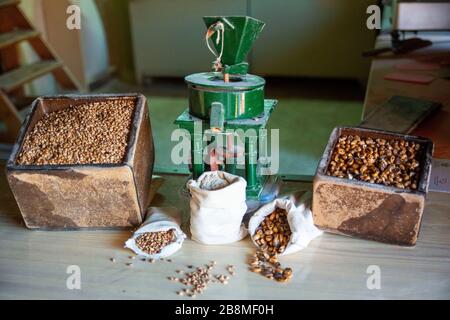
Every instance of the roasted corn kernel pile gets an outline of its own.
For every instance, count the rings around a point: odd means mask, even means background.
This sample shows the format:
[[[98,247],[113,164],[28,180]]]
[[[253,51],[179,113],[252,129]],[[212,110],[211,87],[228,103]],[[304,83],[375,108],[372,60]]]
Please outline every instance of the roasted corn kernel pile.
[[[344,135],[339,138],[332,155],[330,163],[328,167],[327,174],[333,176],[342,178],[353,179],[405,189],[410,189],[414,190],[418,188],[418,184],[420,172],[420,160],[422,153],[422,147],[419,143],[395,139],[388,140],[384,139],[363,138],[357,135]]]
[[[249,267],[250,271],[260,274],[269,279],[273,279],[279,282],[288,282],[292,277],[293,273],[291,268],[283,268],[278,260],[278,254],[284,252],[290,240],[291,232],[287,217],[287,213],[284,209],[276,208],[274,212],[266,216],[256,230],[253,239],[258,246],[260,250],[257,251],[249,261]]]
[[[287,216],[287,212],[282,209],[278,208],[265,218],[257,229],[253,237],[254,241],[258,244],[261,250],[270,254],[282,253],[285,249],[290,239],[291,235],[291,231],[288,223]]]

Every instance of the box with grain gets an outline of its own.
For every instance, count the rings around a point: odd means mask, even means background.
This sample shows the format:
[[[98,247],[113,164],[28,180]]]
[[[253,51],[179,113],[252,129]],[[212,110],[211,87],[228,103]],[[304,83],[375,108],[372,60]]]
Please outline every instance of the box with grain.
[[[137,226],[141,223],[147,207],[147,202],[154,160],[154,149],[146,99],[142,94],[120,94],[118,95],[73,95],[40,97],[33,102],[31,111],[23,123],[19,136],[7,164],[7,178],[27,227],[34,229],[122,228]]]
[[[338,127],[333,130],[323,155],[319,163],[313,184],[313,210],[314,223],[323,230],[335,233],[389,243],[404,245],[415,245],[419,232],[430,175],[433,145],[430,139],[376,130],[348,127]]]

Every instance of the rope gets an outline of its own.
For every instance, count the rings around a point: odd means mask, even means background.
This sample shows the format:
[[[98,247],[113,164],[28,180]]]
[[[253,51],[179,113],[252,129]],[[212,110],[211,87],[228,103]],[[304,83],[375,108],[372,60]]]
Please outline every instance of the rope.
[[[206,33],[205,35],[205,39],[207,46],[209,50],[216,58],[216,59],[213,63],[213,67],[216,72],[221,71],[223,67],[221,62],[222,54],[223,56],[224,44],[224,25],[221,21],[217,21],[217,22],[213,24],[208,28]],[[221,47],[219,55],[217,55],[217,52],[210,46],[209,39],[216,33],[217,35],[215,41],[218,45],[221,40]]]

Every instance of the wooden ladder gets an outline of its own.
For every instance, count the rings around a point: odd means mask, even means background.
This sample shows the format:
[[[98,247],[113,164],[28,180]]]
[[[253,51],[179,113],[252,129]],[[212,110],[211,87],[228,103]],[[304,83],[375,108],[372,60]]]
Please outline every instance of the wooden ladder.
[[[75,78],[64,65],[49,45],[34,28],[30,22],[25,16],[19,7],[20,0],[0,0],[0,120],[6,125],[6,132],[0,134],[0,141],[7,142],[14,142],[16,138],[22,122],[19,110],[29,105],[29,102],[22,106],[18,101],[25,101],[30,102],[33,97],[25,97],[23,86],[29,82],[48,73],[52,73],[56,80],[62,88],[79,91],[81,87]],[[23,41],[27,41],[36,53],[41,61],[26,65],[20,66],[17,49],[17,45]]]

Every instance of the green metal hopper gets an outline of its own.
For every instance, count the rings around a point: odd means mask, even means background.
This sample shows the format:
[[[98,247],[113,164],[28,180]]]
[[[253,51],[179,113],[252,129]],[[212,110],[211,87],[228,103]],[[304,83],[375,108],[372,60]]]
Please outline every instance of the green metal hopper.
[[[223,52],[221,60],[224,65],[224,73],[237,74],[246,74],[248,69],[248,64],[244,61],[253,45],[265,25],[262,21],[246,16],[206,16],[203,19],[208,29],[209,28],[220,21],[224,27],[224,41]],[[213,41],[213,45],[218,54],[222,49],[222,41]],[[244,66],[245,70],[244,70],[238,66]],[[236,73],[232,71],[237,70]]]

